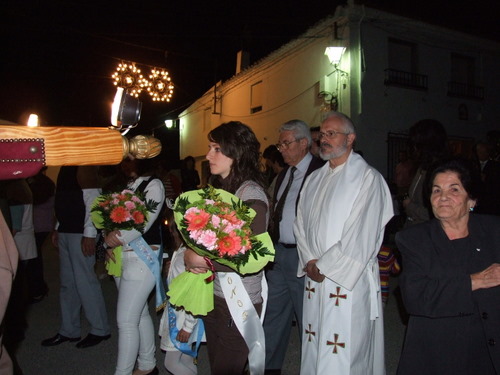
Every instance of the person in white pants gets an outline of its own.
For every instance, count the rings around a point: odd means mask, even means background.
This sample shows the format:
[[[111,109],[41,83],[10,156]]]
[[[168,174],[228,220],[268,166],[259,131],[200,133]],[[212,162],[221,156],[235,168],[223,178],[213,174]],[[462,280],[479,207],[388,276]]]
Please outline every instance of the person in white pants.
[[[122,268],[120,277],[114,277],[118,288],[117,321],[119,332],[117,365],[114,375],[157,375],[159,371],[156,366],[155,349],[155,331],[148,305],[148,297],[152,290],[161,283],[161,263],[157,262],[153,268],[147,265],[139,252],[130,245],[134,241],[142,236],[152,250],[150,255],[161,260],[161,233],[159,216],[165,197],[163,184],[158,178],[152,177],[151,171],[153,166],[150,159],[139,160],[135,159],[122,162],[124,170],[133,180],[127,187],[132,190],[144,192],[146,200],[151,200],[158,203],[156,209],[150,213],[143,234],[136,230],[115,230],[106,235],[105,242],[109,248],[107,254],[112,254],[111,249],[118,246],[123,246],[122,253]],[[137,370],[133,370],[137,360]]]

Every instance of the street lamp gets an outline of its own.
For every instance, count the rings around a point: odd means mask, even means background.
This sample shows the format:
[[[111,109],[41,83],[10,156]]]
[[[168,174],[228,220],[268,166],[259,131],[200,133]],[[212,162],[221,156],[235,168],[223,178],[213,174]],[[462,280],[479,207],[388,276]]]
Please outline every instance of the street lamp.
[[[174,121],[171,119],[166,119],[164,122],[167,129],[172,129],[174,126]]]
[[[142,103],[135,97],[125,92],[124,88],[118,86],[112,107],[111,120],[112,128],[121,131],[123,136],[131,129],[137,126],[138,122],[139,122],[142,108]]]
[[[331,64],[337,67],[344,53],[346,48],[344,47],[340,47],[336,46],[338,47],[327,47],[325,51],[325,55],[327,55],[329,60]]]

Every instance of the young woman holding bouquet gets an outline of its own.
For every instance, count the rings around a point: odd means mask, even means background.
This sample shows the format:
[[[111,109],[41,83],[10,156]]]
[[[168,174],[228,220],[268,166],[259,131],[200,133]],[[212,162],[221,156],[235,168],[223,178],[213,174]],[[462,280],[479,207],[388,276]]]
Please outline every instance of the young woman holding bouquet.
[[[203,318],[206,332],[208,352],[212,375],[241,375],[248,359],[251,374],[263,370],[264,355],[248,348],[264,347],[263,330],[259,319],[263,304],[263,271],[243,276],[228,267],[215,262],[207,261],[192,250],[187,250],[185,256],[186,270],[195,273],[203,273],[213,266],[214,272],[214,309]],[[269,217],[268,210],[268,201],[264,188],[264,178],[259,165],[259,155],[260,144],[252,130],[246,125],[239,122],[228,122],[217,127],[208,134],[209,148],[207,155],[212,175],[210,182],[214,187],[223,189],[235,195],[257,212],[251,226],[254,235],[266,232]],[[244,317],[231,315],[233,308],[230,304],[233,299],[239,301],[245,299],[252,302]],[[225,285],[229,283],[232,287],[230,293]],[[236,285],[242,285],[239,291]]]
[[[112,249],[122,245],[121,260],[122,264],[120,276],[114,276],[118,290],[117,313],[117,321],[119,333],[118,344],[118,357],[115,375],[153,375],[159,372],[156,366],[155,351],[155,344],[156,334],[148,306],[148,297],[153,289],[157,286],[157,305],[162,303],[161,294],[161,237],[160,233],[161,229],[159,216],[165,197],[163,183],[157,178],[153,177],[153,161],[149,159],[140,159],[122,161],[122,169],[132,179],[127,188],[133,191],[144,193],[146,201],[152,201],[156,203],[155,207],[148,215],[143,232],[136,229],[122,230],[114,230],[106,234],[105,242],[110,249],[107,254],[115,261]],[[136,247],[141,235],[150,249],[144,249],[144,246]],[[137,370],[133,370],[137,359]]]

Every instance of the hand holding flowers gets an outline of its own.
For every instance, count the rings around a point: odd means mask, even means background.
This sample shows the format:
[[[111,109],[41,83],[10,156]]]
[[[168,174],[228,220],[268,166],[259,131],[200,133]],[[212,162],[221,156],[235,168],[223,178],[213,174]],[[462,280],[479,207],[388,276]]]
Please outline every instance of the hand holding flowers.
[[[197,274],[201,273],[205,273],[211,269],[210,265],[206,261],[204,257],[199,255],[194,251],[190,249],[187,249],[184,254],[184,259],[186,271]]]
[[[105,242],[108,247],[111,248],[117,247],[123,245],[122,240],[119,238],[120,232],[119,230],[114,230],[110,232],[107,232],[106,235],[106,240]]]

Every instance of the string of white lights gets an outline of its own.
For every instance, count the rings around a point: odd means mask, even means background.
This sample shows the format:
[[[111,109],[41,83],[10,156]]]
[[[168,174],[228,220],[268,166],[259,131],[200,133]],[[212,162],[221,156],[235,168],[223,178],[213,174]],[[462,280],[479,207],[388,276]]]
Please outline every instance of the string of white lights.
[[[154,67],[151,67],[150,73],[147,78],[144,77],[141,70],[135,62],[127,62],[121,61],[112,76],[114,85],[125,89],[127,93],[137,98],[143,90],[146,90],[151,97],[153,101],[170,102],[174,91],[174,86],[167,70]]]

